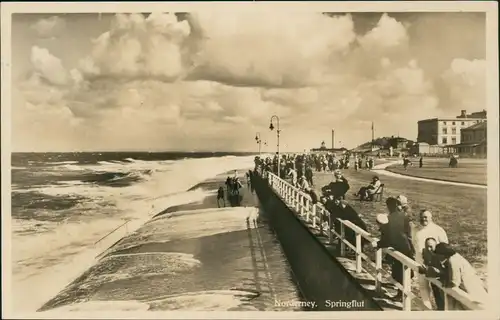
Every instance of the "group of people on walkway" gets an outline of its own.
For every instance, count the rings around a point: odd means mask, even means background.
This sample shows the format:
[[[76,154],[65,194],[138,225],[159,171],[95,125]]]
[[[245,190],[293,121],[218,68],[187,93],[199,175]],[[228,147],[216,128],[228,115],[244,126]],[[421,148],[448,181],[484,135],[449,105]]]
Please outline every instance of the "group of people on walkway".
[[[235,170],[233,176],[228,176],[225,182],[226,189],[222,186],[218,187],[217,198],[217,203],[218,207],[222,206],[226,207],[226,198],[230,205],[234,207],[235,206],[239,206],[242,200],[242,197],[240,193],[240,190],[243,186],[238,176],[237,170],[236,172]],[[247,173],[248,180],[250,178]]]
[[[390,247],[397,251],[414,260],[420,264],[418,280],[421,298],[426,306],[432,310],[431,296],[433,295],[437,310],[444,310],[444,296],[442,291],[436,286],[427,281],[426,277],[437,278],[445,287],[454,288],[459,288],[468,293],[473,299],[483,303],[487,301],[487,293],[482,281],[474,268],[465,258],[455,251],[449,243],[447,234],[443,228],[433,222],[431,210],[424,209],[419,212],[418,223],[413,223],[407,199],[403,194],[397,197],[389,197],[386,201],[388,214],[379,214],[376,219],[380,232],[380,240],[372,245],[376,248],[386,248]],[[392,278],[402,284],[403,280],[403,265],[398,260],[388,256],[388,261],[391,265]],[[448,310],[463,310],[467,308],[458,301],[448,295]],[[400,298],[403,293],[399,290],[395,298]]]
[[[374,168],[374,158],[363,154],[355,154],[347,152],[338,156],[333,153],[287,154],[283,154],[278,158],[277,154],[272,157],[261,158],[260,156],[255,156],[255,169],[262,172],[272,172],[285,179],[287,176],[296,175],[295,182],[303,176],[312,187],[313,183],[313,179],[314,171],[319,172],[335,172],[338,170],[349,169],[351,165],[351,160],[353,161],[355,170],[365,169],[370,170]],[[279,163],[280,171],[278,174],[278,164]],[[291,169],[296,173],[290,173]]]
[[[448,167],[451,168],[457,168],[458,166],[458,156],[452,154],[449,159]],[[411,160],[408,155],[404,155],[403,158],[403,166],[405,170],[405,172],[408,168],[413,166],[413,162]],[[423,168],[424,164],[424,158],[421,154],[419,157],[418,164],[419,162],[419,168]]]
[[[436,285],[430,283],[425,277],[436,278],[446,287],[457,287],[468,293],[479,302],[486,302],[487,293],[482,281],[471,264],[448,244],[448,238],[444,229],[433,222],[431,211],[426,209],[419,212],[417,221],[413,221],[408,199],[403,195],[387,198],[385,202],[387,209],[387,213],[377,215],[376,219],[380,232],[380,240],[372,245],[376,248],[392,248],[414,260],[420,264],[418,279],[421,298],[426,306],[430,309],[434,308],[430,300],[434,300],[436,310],[444,310],[444,294]],[[345,199],[350,186],[348,181],[339,169],[333,170],[333,180],[321,188],[322,196],[318,195],[304,174],[299,175],[294,168],[289,168],[287,175],[290,179],[292,184],[311,196],[312,203],[322,202],[333,219],[333,229],[340,234],[340,224],[336,218],[349,221],[363,230],[368,231],[366,223],[350,204]],[[362,199],[368,199],[374,195],[380,187],[381,182],[378,176],[374,176],[370,184],[359,189],[355,195]],[[402,284],[403,280],[403,265],[398,260],[387,255],[386,260],[391,266],[391,272],[393,279]],[[466,308],[460,302],[449,296],[448,305],[449,310]],[[345,227],[345,237],[350,243],[355,243],[355,231]],[[398,289],[395,299],[402,298],[402,292]],[[328,221],[326,215],[322,221]],[[367,241],[363,241],[362,245],[366,245]],[[412,272],[412,279],[416,275]]]

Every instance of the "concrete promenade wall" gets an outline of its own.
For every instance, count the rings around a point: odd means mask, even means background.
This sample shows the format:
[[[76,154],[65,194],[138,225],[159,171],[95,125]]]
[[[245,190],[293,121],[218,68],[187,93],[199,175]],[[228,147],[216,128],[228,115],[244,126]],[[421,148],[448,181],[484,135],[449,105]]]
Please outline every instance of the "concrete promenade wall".
[[[258,176],[253,176],[252,183],[260,201],[279,240],[297,281],[305,301],[316,302],[316,311],[364,310],[373,311],[382,309],[366,292],[362,287],[336,259],[328,251],[324,245],[320,242],[275,193],[264,179]]]

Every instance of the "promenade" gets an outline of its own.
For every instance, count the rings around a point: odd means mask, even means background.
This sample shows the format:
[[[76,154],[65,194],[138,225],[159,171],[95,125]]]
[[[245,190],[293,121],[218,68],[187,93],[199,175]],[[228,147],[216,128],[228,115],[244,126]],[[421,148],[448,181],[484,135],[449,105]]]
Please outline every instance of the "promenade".
[[[367,224],[370,232],[377,234],[378,232],[375,219],[378,213],[386,213],[385,199],[390,196],[404,195],[408,198],[411,211],[414,216],[422,209],[432,210],[434,222],[445,229],[455,248],[474,266],[481,277],[485,280],[487,273],[487,190],[485,186],[445,181],[439,181],[396,174],[384,169],[386,167],[394,164],[394,161],[379,161],[372,170],[356,170],[352,169],[342,170],[343,174],[350,184],[350,189],[346,195],[346,200],[359,214]],[[362,186],[368,184],[374,175],[378,175],[385,185],[384,192],[384,199],[380,202],[359,201],[353,194]],[[314,172],[314,187],[319,193],[321,187],[331,182],[333,177],[331,172]]]
[[[98,309],[105,312],[120,311],[182,311],[301,311],[303,306],[276,302],[300,301],[300,294],[295,285],[292,273],[286,259],[262,213],[258,197],[250,189],[240,171],[243,187],[240,191],[242,198],[240,206],[232,207],[226,202],[226,207],[218,208],[215,192],[199,201],[169,208],[159,213],[133,233],[129,234],[101,254],[97,262],[64,289],[44,304],[40,311],[92,311]],[[190,190],[214,190],[223,185],[230,172],[207,180]]]
[[[385,202],[360,202],[350,196],[347,197],[348,202],[354,207],[369,226],[369,232],[365,232],[348,222],[339,220],[343,229],[339,235],[329,227],[332,221],[323,221],[323,217],[330,214],[319,204],[312,206],[307,196],[276,176],[272,175],[270,179],[274,189],[297,215],[329,250],[373,297],[385,310],[427,310],[420,299],[416,281],[411,282],[409,270],[418,271],[418,263],[392,250],[382,249],[376,251],[361,247],[361,238],[373,241],[378,232],[374,230],[374,220],[379,211],[385,212]],[[383,263],[382,252],[390,255],[403,263],[405,270],[405,276],[402,285],[396,284],[390,275],[387,268]],[[440,287],[447,297],[452,296],[471,309],[479,309],[484,308],[473,302],[471,297],[461,290],[453,289],[444,289],[439,282],[434,279],[427,279]],[[364,185],[375,172],[364,170],[357,171],[351,170],[344,170],[344,174],[351,183],[349,194],[360,185]],[[331,181],[331,173],[315,173],[315,189],[318,190],[324,185]],[[400,193],[395,191],[402,186],[397,186],[397,180],[402,184],[401,178],[386,179],[386,185],[394,183],[395,187],[389,188],[384,198],[390,195],[395,196]],[[344,237],[345,228],[353,229],[357,235],[355,244],[347,242]],[[404,292],[402,301],[396,301],[390,297],[394,295],[396,286]],[[450,235],[450,240],[455,244],[456,237]],[[417,185],[424,182],[415,182],[417,188],[422,187]],[[460,188],[456,185],[449,188]]]

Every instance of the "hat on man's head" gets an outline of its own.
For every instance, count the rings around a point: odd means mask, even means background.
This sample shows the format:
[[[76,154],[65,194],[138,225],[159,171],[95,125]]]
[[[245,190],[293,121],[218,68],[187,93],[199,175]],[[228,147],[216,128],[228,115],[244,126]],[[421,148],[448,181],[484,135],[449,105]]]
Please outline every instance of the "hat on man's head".
[[[388,222],[388,218],[387,214],[378,214],[376,218],[377,223],[382,224],[387,224]]]
[[[403,206],[404,206],[408,205],[408,201],[407,197],[403,195],[398,195],[396,199],[397,199],[399,204]]]
[[[373,176],[373,180],[380,180],[378,176]]]

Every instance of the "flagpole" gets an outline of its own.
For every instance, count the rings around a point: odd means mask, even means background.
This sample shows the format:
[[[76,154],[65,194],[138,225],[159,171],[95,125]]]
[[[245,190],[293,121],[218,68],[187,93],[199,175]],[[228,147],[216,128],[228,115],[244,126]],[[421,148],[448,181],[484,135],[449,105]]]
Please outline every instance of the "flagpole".
[[[371,132],[372,130],[372,141],[371,146],[373,151],[374,143],[374,123],[372,120]]]

